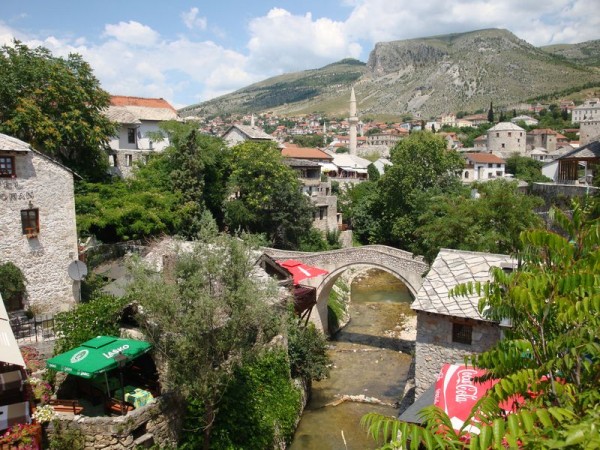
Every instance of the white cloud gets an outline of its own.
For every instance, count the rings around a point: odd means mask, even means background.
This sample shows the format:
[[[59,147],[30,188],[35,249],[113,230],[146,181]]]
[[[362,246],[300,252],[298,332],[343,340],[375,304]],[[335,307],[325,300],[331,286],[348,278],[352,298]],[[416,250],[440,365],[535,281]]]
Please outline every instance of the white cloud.
[[[488,28],[507,28],[521,38],[534,45],[544,45],[552,43],[574,43],[598,38],[598,27],[600,23],[600,14],[593,13],[598,10],[598,0],[546,0],[542,2],[538,0],[458,0],[439,2],[414,2],[378,0],[359,0],[345,23],[346,34],[355,40],[365,40],[372,44],[377,42],[430,36]]]
[[[181,17],[183,22],[188,29],[192,29],[197,28],[201,30],[205,30],[207,26],[207,17],[197,17],[200,10],[196,7],[192,7],[188,12],[181,13]]]
[[[350,41],[345,31],[344,24],[327,18],[321,18],[314,20],[311,13],[307,13],[303,16],[295,15],[281,8],[272,8],[266,16],[253,19],[249,22],[250,39],[248,43],[249,55],[252,67],[257,71],[274,73],[314,68],[348,57],[360,57],[361,47],[357,42]]]
[[[120,22],[117,24],[107,24],[105,27],[104,36],[113,38],[123,43],[148,47],[156,44],[159,38],[159,34],[150,27],[135,21],[131,21],[127,22]]]

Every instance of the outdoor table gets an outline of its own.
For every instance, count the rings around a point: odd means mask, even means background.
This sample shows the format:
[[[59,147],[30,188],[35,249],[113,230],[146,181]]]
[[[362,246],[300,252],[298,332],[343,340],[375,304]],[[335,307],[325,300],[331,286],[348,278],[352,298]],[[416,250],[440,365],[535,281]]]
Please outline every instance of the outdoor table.
[[[0,373],[0,391],[17,390],[22,390],[23,384],[23,379],[21,370],[17,370],[3,373]]]
[[[119,388],[120,385],[118,377],[108,377],[108,382],[103,375],[98,375],[91,379],[91,383],[93,387],[101,391],[105,392],[107,388],[107,384],[108,384],[108,388],[111,392]]]
[[[128,385],[124,387],[125,395],[125,402],[130,403],[136,408],[144,406],[147,404],[152,402],[153,398],[152,394],[148,391]],[[115,392],[114,397],[116,400],[121,401],[122,397],[122,390],[118,388]]]

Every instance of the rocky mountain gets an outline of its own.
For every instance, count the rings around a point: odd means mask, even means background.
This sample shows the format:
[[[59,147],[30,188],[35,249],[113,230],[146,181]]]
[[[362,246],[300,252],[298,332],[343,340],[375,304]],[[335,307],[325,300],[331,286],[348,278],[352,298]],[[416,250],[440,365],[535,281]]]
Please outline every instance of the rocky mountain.
[[[540,49],[518,38],[507,30],[487,29],[472,32],[399,41],[378,43],[371,52],[366,66],[355,60],[344,60],[319,69],[288,74],[272,78],[210,101],[184,108],[182,115],[201,115],[240,112],[258,112],[270,110],[280,114],[300,114],[318,111],[343,117],[347,114],[350,86],[355,88],[360,116],[399,116],[406,113],[427,118],[447,112],[485,110],[492,100],[495,106],[505,106],[539,96],[594,83],[600,84],[600,70],[588,64],[585,58],[577,59],[577,52],[587,55],[585,46],[571,51],[568,56],[556,50]]]
[[[556,56],[561,57],[573,63],[599,68],[600,66],[600,40],[593,40],[577,44],[568,44],[547,46],[541,47],[541,49]]]

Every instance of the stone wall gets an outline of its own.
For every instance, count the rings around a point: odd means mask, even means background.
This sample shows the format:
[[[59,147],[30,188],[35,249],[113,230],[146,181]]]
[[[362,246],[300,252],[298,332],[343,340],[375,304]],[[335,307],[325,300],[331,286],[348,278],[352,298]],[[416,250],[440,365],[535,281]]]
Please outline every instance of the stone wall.
[[[81,432],[85,438],[85,450],[111,449],[118,450],[155,446],[159,448],[171,447],[175,448],[178,440],[185,411],[185,404],[173,394],[165,394],[150,404],[132,411],[123,416],[107,417],[100,417],[74,416],[70,414],[60,414],[58,419],[64,426]],[[49,438],[54,433],[54,429],[51,425],[48,430]]]
[[[17,154],[15,158],[16,178],[0,179],[0,263],[10,261],[20,268],[27,280],[28,306],[35,306],[40,313],[50,313],[67,309],[74,303],[78,293],[78,286],[69,276],[67,270],[70,263],[77,258],[78,254],[75,212],[73,173],[38,152],[30,151],[25,154]],[[29,237],[22,233],[21,210],[38,209],[39,215],[39,233],[34,237]]]
[[[580,127],[580,146],[586,145],[591,142],[600,139],[600,120],[588,120],[590,121],[581,122]]]
[[[337,196],[326,195],[319,195],[311,198],[312,203],[315,205],[316,209],[313,223],[313,227],[323,232],[333,231],[338,229],[337,216]],[[325,208],[326,212],[321,219],[321,207]]]
[[[417,332],[415,356],[415,375],[416,389],[415,394],[416,398],[435,381],[443,364],[461,362],[465,356],[475,353],[480,353],[487,350],[499,340],[501,335],[500,327],[496,324],[480,321],[470,320],[468,324],[473,326],[472,337],[472,344],[468,345],[452,342],[452,317],[417,311]]]

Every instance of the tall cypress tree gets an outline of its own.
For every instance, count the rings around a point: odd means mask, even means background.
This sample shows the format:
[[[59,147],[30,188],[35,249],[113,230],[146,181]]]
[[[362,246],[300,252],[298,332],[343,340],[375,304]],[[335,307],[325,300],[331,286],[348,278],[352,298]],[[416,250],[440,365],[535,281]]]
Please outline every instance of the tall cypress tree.
[[[494,116],[493,105],[491,101],[490,103],[490,107],[488,111],[487,118],[488,122],[493,123],[494,121]]]

